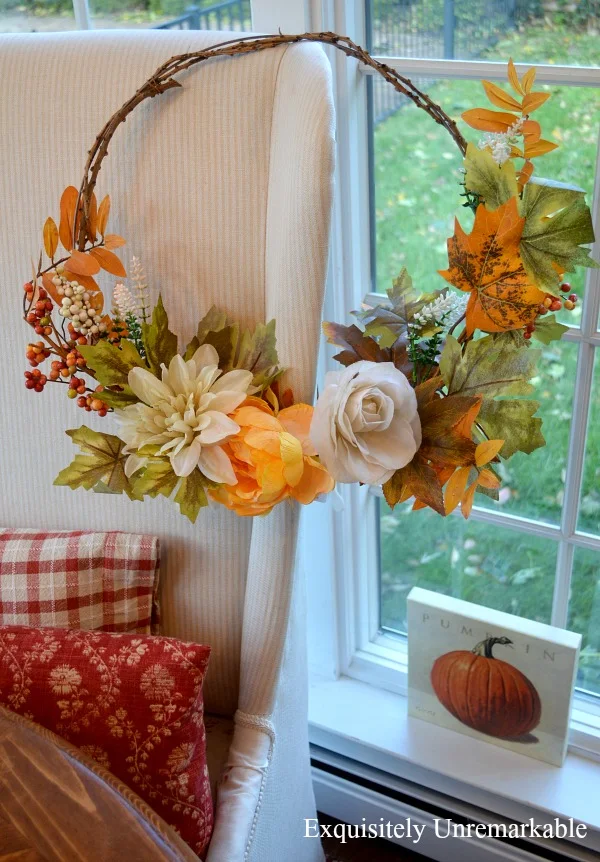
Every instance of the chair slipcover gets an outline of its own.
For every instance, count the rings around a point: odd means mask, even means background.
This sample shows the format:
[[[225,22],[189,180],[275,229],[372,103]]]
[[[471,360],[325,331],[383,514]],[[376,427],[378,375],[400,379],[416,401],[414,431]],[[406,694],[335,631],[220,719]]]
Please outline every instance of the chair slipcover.
[[[0,245],[1,368],[0,407],[0,525],[55,528],[118,529],[159,535],[162,548],[162,614],[164,634],[211,644],[213,652],[205,687],[206,711],[235,718],[235,730],[220,790],[210,862],[320,861],[323,855],[317,841],[304,838],[304,818],[315,816],[308,757],[303,587],[293,579],[298,510],[285,504],[265,518],[242,519],[220,507],[202,511],[194,526],[181,516],[175,505],[161,498],[136,504],[123,497],[53,487],[53,479],[76,453],[64,430],[84,424],[114,432],[114,421],[78,411],[59,386],[48,385],[39,396],[23,388],[24,345],[35,337],[20,318],[21,286],[30,276],[30,261],[42,247],[41,229],[48,213],[57,218],[60,193],[69,184],[79,185],[87,151],[104,122],[162,62],[174,54],[196,50],[234,35],[200,32],[108,31],[45,35],[4,35],[0,37],[0,199],[2,206]],[[312,398],[327,255],[333,161],[333,120],[328,63],[320,47],[294,45],[247,56],[209,61],[179,78],[184,86],[143,104],[117,132],[100,175],[97,195],[110,194],[114,205],[108,229],[128,238],[122,259],[138,255],[146,267],[153,300],[162,292],[172,328],[185,345],[194,333],[195,324],[213,303],[244,323],[277,318],[278,350],[297,399]]]

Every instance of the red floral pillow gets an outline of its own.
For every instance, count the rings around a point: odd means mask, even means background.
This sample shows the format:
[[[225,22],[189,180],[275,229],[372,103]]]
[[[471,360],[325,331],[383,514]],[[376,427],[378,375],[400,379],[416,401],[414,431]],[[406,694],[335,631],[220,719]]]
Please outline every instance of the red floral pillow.
[[[213,811],[206,755],[202,686],[211,648],[166,637],[15,626],[0,626],[0,703],[14,711],[24,715],[70,741],[126,783],[172,826],[199,856],[207,848],[212,828]]]

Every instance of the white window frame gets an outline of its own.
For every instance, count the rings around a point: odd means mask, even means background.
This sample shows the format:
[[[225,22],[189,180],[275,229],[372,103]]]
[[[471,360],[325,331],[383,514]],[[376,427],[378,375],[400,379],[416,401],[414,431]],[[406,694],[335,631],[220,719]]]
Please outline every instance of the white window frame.
[[[89,8],[88,0],[73,0],[73,11],[78,30],[88,30],[93,29],[92,19]]]

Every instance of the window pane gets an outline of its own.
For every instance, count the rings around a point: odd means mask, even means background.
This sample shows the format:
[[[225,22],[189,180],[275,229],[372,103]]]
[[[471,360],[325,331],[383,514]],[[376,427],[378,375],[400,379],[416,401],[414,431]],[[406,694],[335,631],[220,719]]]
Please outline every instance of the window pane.
[[[600,553],[578,547],[575,551],[571,589],[568,628],[583,635],[582,647],[577,682],[577,686],[600,696]]]
[[[600,360],[596,354],[594,377],[591,396],[586,445],[586,452],[578,528],[585,532],[600,535]]]
[[[76,29],[72,0],[28,0],[0,0],[0,32],[50,32]]]
[[[250,0],[197,0],[193,3],[188,0],[88,0],[95,28],[130,27],[160,27],[174,29],[251,30]]]
[[[506,528],[493,527],[474,520],[464,521],[459,515],[443,518],[427,509],[412,513],[405,505],[392,512],[382,500],[380,512],[381,536],[381,625],[386,628],[406,633],[406,598],[411,588],[416,585],[545,623],[550,621],[557,548],[553,541],[525,535]]]
[[[512,55],[515,62],[554,63],[573,65],[597,65],[599,60],[597,32],[594,28],[599,16],[597,3],[577,3],[570,7],[568,14],[558,6],[552,12],[536,0],[430,0],[366,0],[367,26],[375,54],[390,56],[459,59],[505,59]]]
[[[372,251],[376,272],[376,290],[384,293],[404,265],[408,268],[417,288],[424,290],[439,288],[446,284],[436,271],[447,266],[446,240],[453,232],[453,220],[456,215],[467,232],[471,230],[473,218],[471,210],[460,206],[461,154],[448,133],[423,111],[403,98],[402,104],[378,101],[376,84],[381,83],[394,98],[395,92],[385,81],[373,81],[372,111],[373,121],[373,186],[375,246]],[[600,89],[575,87],[551,87],[552,97],[536,114],[546,138],[561,146],[537,161],[538,175],[574,184],[586,189],[588,203],[592,203],[600,113]],[[419,81],[419,85],[455,119],[467,139],[477,143],[483,135],[460,122],[460,115],[465,109],[486,105],[486,98],[478,81]],[[573,291],[581,296],[584,291],[586,270],[579,267],[577,272],[567,275]],[[558,317],[573,325],[579,325],[582,306],[579,302],[572,312],[561,311]]]

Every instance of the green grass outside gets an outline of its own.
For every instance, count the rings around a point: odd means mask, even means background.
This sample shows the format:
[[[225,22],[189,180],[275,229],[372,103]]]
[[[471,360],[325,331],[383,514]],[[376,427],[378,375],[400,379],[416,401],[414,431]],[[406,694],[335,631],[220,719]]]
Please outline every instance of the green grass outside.
[[[405,627],[406,594],[416,584],[548,623],[550,616],[557,549],[555,543],[453,517],[444,519],[431,512],[407,513],[405,508],[392,513],[381,504],[383,624],[403,631]],[[377,255],[377,289],[383,292],[404,265],[420,289],[431,290],[446,284],[435,270],[447,267],[446,240],[451,234],[455,214],[469,231],[473,214],[459,205],[461,156],[449,135],[421,111],[410,104],[379,125],[374,135]],[[519,453],[506,465],[501,503],[478,497],[489,507],[556,524],[560,522],[578,346],[563,341],[544,347],[536,387],[547,446],[529,456]],[[536,161],[536,173],[587,188],[591,204],[600,120],[600,89],[552,87],[552,98],[536,113],[545,137],[560,144],[559,149]],[[529,24],[524,32],[514,32],[485,54],[487,59],[588,65],[600,65],[600,44],[597,36]],[[575,561],[569,625],[587,636],[579,683],[600,692],[600,554],[578,552]],[[600,535],[600,371],[594,389],[579,526],[585,531]],[[423,88],[456,120],[466,108],[489,105],[478,81],[423,82]],[[568,277],[578,295],[584,292],[585,270]],[[562,320],[578,326],[581,308],[574,314],[563,313]],[[477,141],[480,134],[460,124],[467,139]]]

